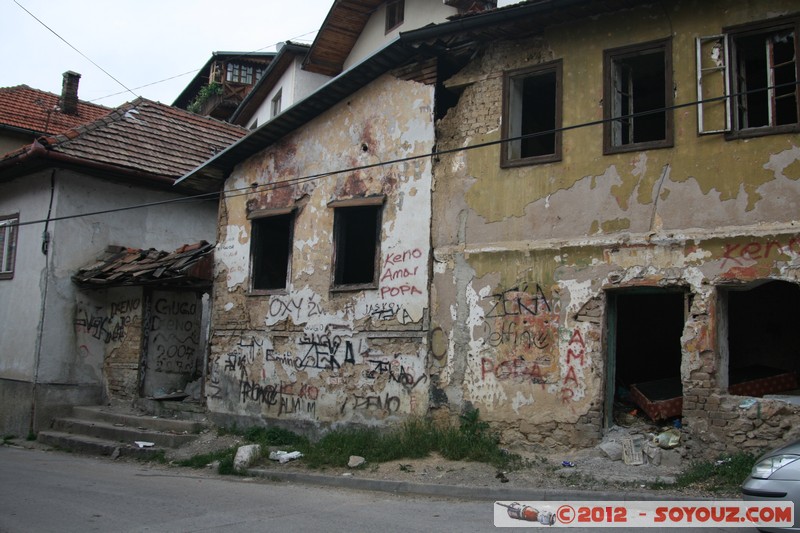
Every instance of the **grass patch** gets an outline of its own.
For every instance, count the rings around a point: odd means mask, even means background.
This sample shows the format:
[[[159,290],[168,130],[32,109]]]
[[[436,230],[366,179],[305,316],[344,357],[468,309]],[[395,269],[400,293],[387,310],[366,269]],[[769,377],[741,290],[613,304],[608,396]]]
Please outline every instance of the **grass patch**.
[[[410,419],[394,430],[387,432],[366,428],[337,430],[327,434],[317,442],[300,447],[306,463],[313,468],[328,466],[341,467],[347,465],[350,455],[359,455],[371,463],[381,463],[407,458],[421,458],[438,451],[445,459],[485,462],[501,468],[508,468],[520,458],[506,452],[498,446],[498,439],[488,431],[488,424],[478,421],[477,410],[463,416],[459,427],[438,427],[428,420]]]
[[[261,445],[263,457],[269,454],[269,446],[281,446],[290,451],[301,451],[305,465],[317,469],[346,466],[351,455],[363,456],[371,465],[392,461],[425,457],[436,451],[446,459],[485,462],[504,469],[519,468],[522,463],[521,457],[501,450],[497,436],[490,434],[488,424],[479,420],[479,412],[475,410],[462,415],[459,426],[440,427],[427,420],[410,419],[389,432],[370,428],[353,428],[331,431],[315,442],[285,429],[274,427],[269,428],[257,427],[241,430],[234,427],[220,430],[220,434],[235,434],[241,436],[248,443]],[[237,447],[226,450],[200,455],[175,463],[182,467],[205,468],[210,462],[219,461],[219,474],[236,474],[233,468],[233,461]]]
[[[705,490],[711,492],[737,492],[742,482],[747,478],[756,459],[754,455],[742,452],[734,455],[721,457],[715,461],[693,461],[681,474],[677,476],[675,486],[681,488],[689,488]]]
[[[2,444],[6,445],[11,443],[16,437],[17,436],[10,434],[6,434],[8,435],[3,435],[2,440]]]

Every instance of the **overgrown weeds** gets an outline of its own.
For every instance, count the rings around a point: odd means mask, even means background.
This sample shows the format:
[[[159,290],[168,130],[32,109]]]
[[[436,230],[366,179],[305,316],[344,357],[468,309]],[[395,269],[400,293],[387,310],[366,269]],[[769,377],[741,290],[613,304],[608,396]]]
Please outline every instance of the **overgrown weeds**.
[[[737,492],[741,484],[747,477],[756,460],[755,456],[749,453],[742,452],[734,455],[725,456],[713,461],[694,461],[681,474],[677,476],[675,486],[681,488],[690,488],[703,490],[714,493],[726,493]]]
[[[489,432],[489,424],[480,420],[478,409],[461,415],[459,426],[439,426],[428,420],[409,419],[393,430],[387,432],[372,428],[350,428],[331,431],[315,442],[282,428],[267,428],[255,427],[244,430],[228,429],[223,432],[239,434],[248,442],[261,445],[263,456],[269,455],[268,446],[283,446],[303,453],[303,463],[312,468],[339,467],[346,466],[351,455],[363,456],[370,464],[387,462],[402,459],[423,458],[436,451],[446,459],[485,462],[504,469],[512,469],[522,464],[521,458],[500,448],[498,438]],[[233,473],[233,459],[237,448],[231,448],[224,451],[200,455],[178,463],[182,466],[201,468],[215,461],[220,461],[220,473]]]

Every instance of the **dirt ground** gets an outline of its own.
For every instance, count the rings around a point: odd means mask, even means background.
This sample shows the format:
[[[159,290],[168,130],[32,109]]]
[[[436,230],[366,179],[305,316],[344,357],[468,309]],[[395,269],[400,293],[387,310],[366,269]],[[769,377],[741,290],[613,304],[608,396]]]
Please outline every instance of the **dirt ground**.
[[[301,458],[282,464],[264,458],[253,467],[270,471],[319,473],[327,475],[433,484],[476,486],[494,486],[549,489],[567,488],[582,490],[652,490],[656,484],[672,493],[679,492],[694,496],[703,496],[696,491],[680,491],[670,486],[676,477],[689,464],[685,458],[691,443],[683,442],[673,449],[659,449],[651,442],[656,438],[660,428],[650,425],[639,425],[631,428],[615,428],[599,446],[589,449],[557,453],[529,453],[513,451],[523,458],[522,467],[503,471],[484,463],[447,460],[436,454],[420,459],[406,459],[377,464],[366,463],[358,468],[340,468],[310,469]],[[174,461],[243,444],[243,438],[230,435],[218,435],[214,430],[206,430],[197,440],[182,448],[167,453],[167,460]],[[625,464],[621,452],[621,442],[627,438],[632,438],[658,458],[652,459],[643,454],[644,464]],[[613,458],[603,449],[612,451],[612,456],[619,452],[620,458]],[[283,451],[295,451],[282,446]]]

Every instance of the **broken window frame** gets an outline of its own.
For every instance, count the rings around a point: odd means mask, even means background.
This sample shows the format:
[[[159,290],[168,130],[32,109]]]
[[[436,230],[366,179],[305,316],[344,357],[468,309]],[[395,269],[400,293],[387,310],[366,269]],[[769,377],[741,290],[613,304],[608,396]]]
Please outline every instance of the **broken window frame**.
[[[729,52],[728,59],[730,63],[729,74],[732,97],[730,101],[732,120],[731,130],[726,137],[730,139],[745,138],[775,134],[800,132],[800,64],[800,44],[797,39],[800,34],[800,20],[796,17],[781,17],[774,19],[727,28],[723,30],[729,37]],[[745,99],[748,95],[747,80],[741,76],[745,68],[742,63],[743,51],[747,47],[742,41],[764,36],[766,63],[767,86],[763,89],[755,89],[756,93],[767,91],[766,107],[768,120],[766,125],[750,126],[746,123],[750,118],[747,108],[748,104]],[[776,110],[775,67],[773,63],[773,36],[784,33],[792,34],[794,43],[793,59],[788,62],[794,64],[794,91],[790,91],[776,98],[788,97],[794,99],[794,122],[781,124],[777,123],[778,117]]]
[[[528,68],[505,72],[503,84],[503,139],[514,139],[501,144],[501,167],[512,167],[561,161],[562,157],[562,59]],[[536,111],[541,106],[552,106],[548,113],[553,113],[553,122],[551,127],[530,133],[534,134],[552,130],[553,140],[553,152],[529,156],[522,156],[524,139],[517,138],[523,135],[523,125],[526,104],[533,104],[524,97],[524,85],[527,80],[538,78],[543,79],[550,76],[554,77],[553,84],[554,101],[545,103],[538,102],[533,103]]]
[[[650,149],[669,148],[674,145],[673,107],[673,89],[672,40],[668,38],[649,42],[604,50],[604,97],[603,101],[604,121],[604,154],[610,154]],[[624,61],[655,54],[663,55],[664,81],[663,107],[664,120],[664,136],[660,139],[635,142],[634,137],[637,116],[646,119],[648,115],[659,113],[653,110],[633,112],[637,99],[635,93],[626,106],[621,99],[622,92],[617,89],[620,66]],[[628,121],[629,126],[628,142],[623,142],[622,121]],[[622,112],[623,105],[628,112]]]
[[[18,242],[19,214],[15,214],[0,216],[0,280],[9,279],[14,279],[16,252]]]
[[[258,210],[248,213],[248,218],[251,223],[249,281],[250,279],[249,294],[256,295],[284,293],[288,286],[291,273],[292,254],[296,213],[294,207],[286,208]],[[266,230],[270,228],[274,231],[277,227],[267,228],[272,223],[275,227],[280,223],[288,220],[285,237],[286,245],[286,252],[276,257],[264,251],[268,244]],[[267,276],[269,258],[278,263],[276,267],[270,268],[276,272],[286,270],[282,285],[278,283],[265,283]]]
[[[386,4],[385,31],[387,34],[404,23],[404,0],[389,0]]]
[[[331,271],[331,292],[373,289],[378,289],[379,272],[381,253],[381,236],[383,208],[385,201],[385,195],[334,201],[327,205],[334,210],[332,267]],[[359,212],[366,212],[374,209],[374,233],[367,228],[365,235],[370,234],[373,238],[372,247],[374,247],[372,260],[355,260],[361,262],[356,266],[360,270],[372,272],[372,278],[353,281],[349,279],[347,269],[353,270],[353,257],[359,254],[354,254],[353,243],[348,241],[348,237],[352,237],[351,230],[357,227],[363,227],[363,220],[351,220]]]
[[[698,130],[699,135],[722,133],[730,131],[732,122],[730,100],[730,76],[728,59],[729,55],[729,39],[727,33],[717,35],[696,37],[697,112]],[[722,128],[706,129],[706,116],[711,114],[720,107],[723,119]],[[721,78],[722,86],[719,96],[716,96],[711,85],[715,76]],[[705,51],[709,44],[717,50],[716,54],[706,58]],[[710,60],[711,65],[705,60]],[[706,96],[710,93],[711,97]]]

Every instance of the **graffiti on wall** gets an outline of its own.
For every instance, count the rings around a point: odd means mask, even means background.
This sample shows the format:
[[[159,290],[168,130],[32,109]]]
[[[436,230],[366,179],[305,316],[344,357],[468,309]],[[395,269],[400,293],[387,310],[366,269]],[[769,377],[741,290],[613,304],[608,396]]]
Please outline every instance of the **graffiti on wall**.
[[[128,330],[132,326],[141,324],[141,298],[130,298],[112,302],[106,306],[95,305],[87,307],[79,304],[76,310],[74,325],[76,333],[87,335],[106,344],[124,341]]]
[[[749,262],[772,258],[776,258],[781,255],[800,255],[800,235],[792,237],[787,237],[782,240],[770,239],[758,240],[742,243],[726,243],[720,257],[722,261],[721,267],[723,270],[732,267],[739,267],[746,266]]]
[[[321,405],[327,413],[333,411],[343,414],[365,416],[384,416],[415,408],[419,399],[414,397],[426,394],[421,385],[428,381],[421,352],[384,354],[377,345],[370,348],[367,338],[316,325],[307,332],[275,337],[258,332],[235,332],[230,335],[216,335],[212,344],[212,356],[209,362],[207,392],[211,399],[231,401],[249,411],[255,409],[267,416],[309,419],[316,419]],[[413,342],[408,345],[417,351],[419,343]]]
[[[200,340],[200,322],[198,318],[198,307],[195,294],[190,294],[182,299],[177,295],[169,299],[163,297],[154,299],[154,304],[150,318],[149,337],[149,359],[155,372],[191,374],[195,372],[197,358],[196,354]]]

